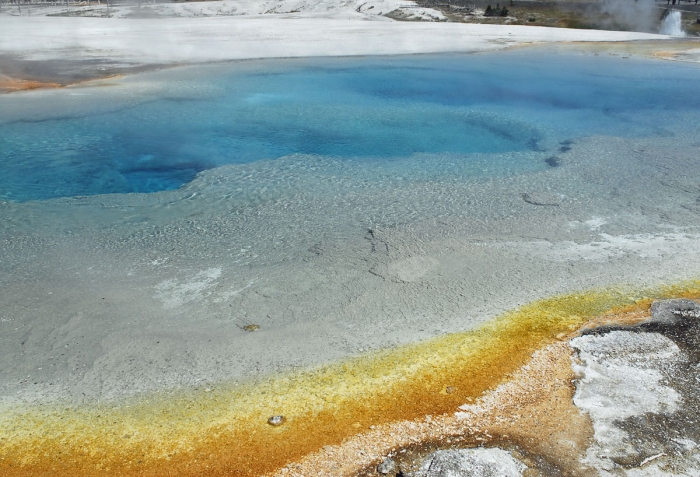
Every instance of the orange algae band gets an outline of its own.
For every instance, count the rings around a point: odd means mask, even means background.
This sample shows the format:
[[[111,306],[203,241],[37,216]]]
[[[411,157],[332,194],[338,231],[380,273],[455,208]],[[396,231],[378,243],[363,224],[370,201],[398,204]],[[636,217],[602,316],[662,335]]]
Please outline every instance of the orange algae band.
[[[558,335],[575,331],[587,321],[604,313],[648,308],[653,299],[677,297],[700,298],[700,279],[651,290],[635,291],[621,288],[589,291],[539,300],[504,314],[474,330],[447,335],[390,350],[378,351],[311,370],[277,375],[239,386],[222,385],[212,391],[189,390],[157,394],[100,405],[3,405],[0,411],[0,476],[32,476],[50,474],[57,476],[201,476],[256,476],[269,472],[327,445],[333,445],[376,424],[453,412],[458,406],[497,386],[528,361],[534,351],[555,340]],[[282,425],[270,426],[267,418],[277,415],[286,417]]]

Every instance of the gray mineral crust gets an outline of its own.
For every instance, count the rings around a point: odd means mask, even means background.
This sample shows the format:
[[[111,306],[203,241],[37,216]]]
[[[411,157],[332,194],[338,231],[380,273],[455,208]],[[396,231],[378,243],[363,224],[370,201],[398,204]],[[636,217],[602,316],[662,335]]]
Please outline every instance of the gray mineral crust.
[[[685,299],[671,299],[671,300],[654,301],[651,308],[652,312],[652,318],[646,321],[645,324],[672,325],[677,323],[685,319],[700,318],[700,305],[691,300]]]
[[[377,466],[377,472],[384,475],[389,474],[396,471],[396,464],[394,460],[390,458],[386,458],[382,463]]]
[[[578,375],[574,404],[591,417],[594,431],[593,443],[588,449],[582,463],[596,470],[599,477],[655,477],[700,476],[700,452],[697,428],[698,410],[697,401],[698,357],[684,340],[683,329],[686,324],[677,324],[675,329],[670,325],[659,326],[661,333],[617,330],[601,334],[590,334],[575,338],[570,342],[576,353],[574,368]],[[688,334],[696,333],[692,328]]]
[[[475,448],[473,449],[443,450],[434,452],[428,456],[420,470],[406,475],[408,477],[520,477],[526,468],[524,464],[517,460],[507,451],[497,448]]]

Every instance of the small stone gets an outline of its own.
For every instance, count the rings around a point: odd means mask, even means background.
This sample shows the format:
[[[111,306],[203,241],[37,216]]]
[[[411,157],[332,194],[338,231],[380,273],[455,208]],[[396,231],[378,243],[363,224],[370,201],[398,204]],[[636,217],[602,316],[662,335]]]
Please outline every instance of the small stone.
[[[445,390],[445,391],[447,394],[451,394],[455,392],[456,392],[457,388],[453,386],[447,386]]]
[[[386,457],[382,463],[377,466],[377,472],[384,475],[389,474],[396,472],[396,464],[393,459]]]
[[[275,427],[280,426],[286,422],[286,418],[284,416],[280,415],[274,415],[276,416],[272,416],[267,420],[268,424]]]
[[[252,332],[256,331],[260,329],[260,326],[256,324],[249,324],[244,326],[243,325],[243,330],[248,332]]]

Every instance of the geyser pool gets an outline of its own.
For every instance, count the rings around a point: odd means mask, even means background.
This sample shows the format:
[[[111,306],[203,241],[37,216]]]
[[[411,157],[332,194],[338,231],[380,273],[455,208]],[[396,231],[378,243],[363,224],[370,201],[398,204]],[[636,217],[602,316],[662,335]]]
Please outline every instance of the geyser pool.
[[[660,297],[696,291],[700,257],[700,189],[697,66],[617,57],[558,54],[541,48],[483,55],[248,62],[160,71],[85,87],[0,96],[4,193],[0,208],[0,391],[7,406],[0,445],[9,472],[74,476],[81,473],[215,475],[243,470],[258,475],[381,422],[452,411],[520,365],[540,343],[616,305],[642,306],[657,286],[691,280],[694,287],[678,287]],[[208,166],[179,189],[153,193],[96,195],[37,201],[30,198],[175,187]],[[305,381],[288,381],[286,371],[324,369]],[[275,414],[288,419],[280,428],[266,423]],[[367,371],[345,365],[356,355]],[[510,331],[499,341],[487,329]],[[500,322],[488,321],[516,308]]]
[[[625,136],[669,134],[670,123],[659,115],[696,109],[700,104],[697,95],[678,95],[678,91],[691,90],[699,75],[696,68],[646,61],[563,55],[544,55],[533,52],[509,52],[493,55],[456,55],[371,58],[254,61],[167,70],[121,80],[119,86],[80,88],[5,96],[0,104],[0,199],[22,201],[110,193],[149,192],[179,188],[203,170],[227,164],[245,163],[297,154],[322,156],[336,160],[369,161],[379,164],[420,154],[452,153],[468,163],[470,154],[539,150],[574,137],[597,134]],[[522,159],[497,170],[518,173],[548,166]]]

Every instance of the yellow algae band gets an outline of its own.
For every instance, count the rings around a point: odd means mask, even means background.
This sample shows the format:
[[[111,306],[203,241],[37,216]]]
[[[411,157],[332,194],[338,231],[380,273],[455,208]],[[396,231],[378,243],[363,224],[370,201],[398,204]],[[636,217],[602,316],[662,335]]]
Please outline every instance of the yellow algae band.
[[[653,299],[677,297],[700,298],[700,279],[671,286],[637,291],[621,288],[589,291],[539,300],[504,314],[474,330],[442,336],[420,343],[372,353],[308,371],[278,375],[241,386],[222,385],[212,390],[194,390],[156,394],[102,405],[92,404],[75,407],[57,404],[12,406],[3,408],[0,417],[0,476],[52,475],[57,476],[128,475],[149,476],[229,475],[254,476],[269,472],[328,444],[335,444],[375,424],[452,412],[460,405],[493,388],[528,361],[533,352],[565,333],[572,332],[594,317],[608,312],[646,310]],[[285,416],[282,425],[268,425],[270,416]]]

